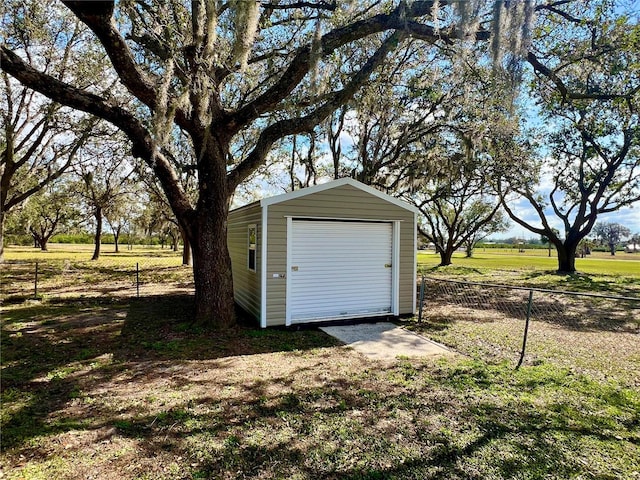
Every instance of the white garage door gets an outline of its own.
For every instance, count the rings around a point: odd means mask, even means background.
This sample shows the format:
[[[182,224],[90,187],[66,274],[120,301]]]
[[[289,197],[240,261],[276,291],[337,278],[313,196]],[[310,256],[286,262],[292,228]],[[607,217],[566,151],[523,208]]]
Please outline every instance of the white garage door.
[[[392,300],[392,223],[377,222],[293,220],[292,224],[290,265],[289,298],[290,319],[292,323],[339,318],[374,316],[391,312]]]

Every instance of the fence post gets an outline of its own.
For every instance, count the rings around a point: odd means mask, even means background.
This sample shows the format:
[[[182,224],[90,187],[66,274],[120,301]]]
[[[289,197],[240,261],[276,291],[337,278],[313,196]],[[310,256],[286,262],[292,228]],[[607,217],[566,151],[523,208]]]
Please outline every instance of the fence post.
[[[38,299],[37,298],[38,292],[37,294],[38,288],[38,278],[39,264],[40,263],[36,262],[35,267],[35,272],[34,291],[34,299]]]
[[[137,298],[141,297],[140,296],[139,287],[139,264],[137,261],[136,266],[136,286]]]
[[[424,298],[425,280],[424,275],[422,275],[421,284],[419,298],[419,310],[418,323],[422,323],[423,304]]]
[[[519,361],[516,367],[516,370],[519,369],[523,362],[525,354],[529,325],[531,310],[532,306],[533,290],[529,290],[529,295],[526,314],[526,318],[524,334],[523,339],[522,349]]]

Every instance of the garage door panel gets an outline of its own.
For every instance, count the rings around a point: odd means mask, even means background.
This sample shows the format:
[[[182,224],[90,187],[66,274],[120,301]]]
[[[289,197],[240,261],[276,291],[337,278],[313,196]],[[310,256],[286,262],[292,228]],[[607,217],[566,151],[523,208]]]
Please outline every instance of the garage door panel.
[[[387,223],[294,220],[292,225],[290,287],[291,320],[295,322],[333,318],[374,315],[391,312],[392,262],[392,225]]]

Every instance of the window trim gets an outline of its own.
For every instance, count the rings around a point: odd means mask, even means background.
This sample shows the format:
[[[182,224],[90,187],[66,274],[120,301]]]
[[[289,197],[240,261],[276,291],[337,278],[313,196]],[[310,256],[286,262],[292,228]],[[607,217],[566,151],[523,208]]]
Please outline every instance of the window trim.
[[[257,270],[257,239],[258,233],[257,224],[249,224],[247,228],[247,266],[248,270],[255,273]],[[254,239],[255,243],[251,243],[251,232],[253,228],[254,234]],[[253,250],[253,269],[251,263],[251,253]]]

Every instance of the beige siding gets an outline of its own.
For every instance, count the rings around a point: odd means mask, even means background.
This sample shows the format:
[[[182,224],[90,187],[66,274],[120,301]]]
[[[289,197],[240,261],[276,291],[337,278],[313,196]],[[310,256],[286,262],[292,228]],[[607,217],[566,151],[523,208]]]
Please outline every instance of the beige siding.
[[[228,243],[232,264],[234,291],[234,298],[238,304],[257,319],[260,320],[260,271],[262,259],[260,246],[262,242],[261,208],[259,203],[255,203],[230,212],[228,224]],[[256,272],[248,269],[248,229],[249,225],[257,225],[256,264]]]
[[[286,278],[274,278],[274,274],[286,274],[287,216],[299,217],[348,218],[368,220],[400,220],[399,314],[411,314],[414,308],[415,296],[414,258],[415,252],[414,233],[414,213],[349,185],[345,185],[333,188],[268,206],[268,236],[267,253],[268,259],[266,276],[267,288],[267,326],[285,324]],[[363,239],[364,247],[367,239]]]

